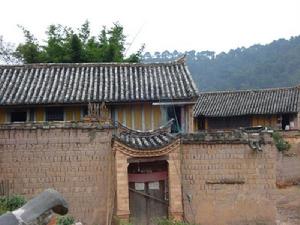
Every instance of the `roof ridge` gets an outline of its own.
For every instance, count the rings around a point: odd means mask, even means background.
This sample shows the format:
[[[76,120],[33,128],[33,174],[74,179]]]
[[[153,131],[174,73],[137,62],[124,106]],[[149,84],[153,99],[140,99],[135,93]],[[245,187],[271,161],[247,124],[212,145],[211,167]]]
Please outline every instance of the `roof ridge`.
[[[144,131],[133,129],[122,124],[123,123],[117,122],[116,124],[121,130],[125,130],[133,134],[144,136],[152,135],[158,133],[165,132],[170,128],[174,121],[174,119],[172,119],[168,121],[163,125],[155,129],[152,129]]]
[[[186,64],[186,56],[184,56],[177,59],[171,61],[163,62],[153,62],[149,63],[145,62],[133,62],[135,63],[129,62],[97,62],[77,63],[39,63],[21,64],[17,64],[9,65],[11,64],[5,65],[0,65],[0,68],[27,67],[35,68],[50,67],[57,67],[61,66],[68,67],[92,66],[143,66],[154,66],[167,65],[171,65]]]
[[[300,83],[299,85],[287,87],[283,87],[269,88],[253,89],[237,90],[218,91],[214,91],[202,92],[200,90],[199,95],[206,94],[221,94],[238,93],[255,92],[272,91],[283,90],[300,89]]]

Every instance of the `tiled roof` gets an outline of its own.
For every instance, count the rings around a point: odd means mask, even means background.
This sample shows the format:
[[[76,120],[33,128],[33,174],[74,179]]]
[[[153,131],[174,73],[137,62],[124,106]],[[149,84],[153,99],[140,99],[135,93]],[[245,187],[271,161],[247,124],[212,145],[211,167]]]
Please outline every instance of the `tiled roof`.
[[[128,146],[129,147],[136,149],[142,150],[157,149],[161,148],[170,144],[175,140],[177,139],[177,135],[173,134],[170,133],[170,128],[173,122],[171,119],[166,125],[155,130],[148,131],[144,132],[130,129],[120,124],[118,125],[119,129],[119,133],[114,136],[115,139]]]
[[[222,117],[231,116],[252,115],[271,114],[290,113],[300,112],[300,86],[296,87],[267,89],[254,90],[236,91],[218,92],[214,92],[200,93],[198,100],[194,108],[194,117],[202,116],[211,117]]]
[[[173,62],[145,64],[139,63],[94,63],[72,64],[28,64],[26,65],[0,66],[0,105],[35,104],[63,104],[67,103],[110,102],[149,101],[175,99],[187,99],[196,98],[198,93],[197,89],[188,70],[184,60],[181,59]]]

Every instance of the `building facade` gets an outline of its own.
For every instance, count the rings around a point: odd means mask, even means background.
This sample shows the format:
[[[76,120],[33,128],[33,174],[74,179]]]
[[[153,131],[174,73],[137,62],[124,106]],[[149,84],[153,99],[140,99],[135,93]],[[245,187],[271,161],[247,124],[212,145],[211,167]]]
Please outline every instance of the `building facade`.
[[[196,130],[218,130],[234,129],[242,127],[251,127],[258,126],[269,127],[276,130],[287,130],[300,129],[300,86],[296,87],[253,90],[200,93],[199,98],[194,109],[194,114]]]
[[[174,132],[192,130],[193,124],[190,120],[192,113],[192,108],[197,98],[198,91],[190,75],[183,58],[176,61],[168,63],[140,64],[118,63],[86,64],[37,64],[13,66],[0,66],[0,81],[1,85],[0,94],[0,123],[44,121],[81,121],[88,113],[88,103],[105,103],[111,120],[119,122],[131,128],[139,130],[148,130],[157,128],[172,118],[176,120],[176,124],[173,128]]]
[[[209,112],[237,111],[236,104],[228,103],[222,106],[222,102],[231,100],[230,96],[222,98],[210,98],[213,94],[201,95],[195,107],[198,96],[198,91],[183,59],[167,63],[141,64],[113,63],[87,64],[43,64],[8,66],[0,66],[0,195],[16,193],[24,195],[29,198],[48,188],[53,188],[61,192],[70,204],[70,214],[86,225],[110,225],[125,220],[137,225],[154,225],[157,217],[165,217],[188,221],[192,224],[220,225],[261,224],[274,225],[276,218],[275,198],[276,194],[276,150],[269,133],[262,131],[255,133],[237,131],[193,133],[194,129],[203,125],[209,128],[212,124],[207,117],[238,116],[250,116],[246,113],[214,114]],[[283,114],[296,115],[296,111],[292,102],[276,106],[273,115]],[[270,98],[266,98],[262,106],[267,105]],[[290,101],[283,96],[279,102]],[[205,122],[194,122],[205,117]],[[246,106],[240,105],[240,111]],[[285,111],[279,111],[281,105]],[[294,93],[292,89],[287,93]]]

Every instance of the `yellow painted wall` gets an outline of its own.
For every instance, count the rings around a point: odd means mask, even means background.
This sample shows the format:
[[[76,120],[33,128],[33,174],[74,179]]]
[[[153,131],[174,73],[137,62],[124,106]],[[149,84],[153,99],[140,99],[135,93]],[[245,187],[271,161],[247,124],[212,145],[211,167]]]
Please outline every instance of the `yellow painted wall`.
[[[79,107],[65,107],[64,109],[66,117],[66,121],[80,121],[81,113],[81,108]]]
[[[198,122],[196,118],[192,118],[194,124],[193,129],[194,129],[193,132],[194,132],[198,131],[199,127],[198,129]]]
[[[80,107],[76,107],[74,111],[74,117],[75,121],[80,121],[81,119],[81,108]]]
[[[186,125],[188,129],[187,130],[188,132],[192,132],[191,133],[196,131],[197,129],[198,131],[198,125],[196,121],[197,120],[193,118],[193,106],[195,105],[188,105],[185,107],[187,118],[187,123]]]
[[[68,121],[73,121],[74,120],[73,117],[73,113],[72,108],[66,108],[65,111],[65,120]]]
[[[117,110],[118,116],[118,122],[123,123],[123,112],[124,108],[122,107],[117,107],[118,112]]]
[[[80,121],[81,113],[81,108],[79,107],[66,107],[64,108],[66,115],[66,120],[69,121]],[[35,120],[41,122],[41,121],[45,121],[45,108],[43,107],[39,107],[35,108]],[[4,109],[0,109],[0,123],[1,123],[5,122],[6,116],[6,112]]]
[[[205,118],[205,130],[209,129],[208,128],[208,120],[209,119]]]
[[[151,130],[153,125],[154,130],[160,126],[161,126],[161,106],[154,106],[148,102],[144,104],[133,104],[121,105],[114,107],[117,111],[118,116],[118,120],[121,124],[125,119],[127,127],[131,128],[134,123],[134,129],[138,129],[141,130],[145,127],[145,130]],[[65,121],[81,121],[81,106],[67,106],[64,107],[65,115]],[[45,107],[36,107],[35,110],[35,121],[45,121]],[[0,123],[4,123],[6,119],[6,113],[5,109],[0,109]],[[142,117],[144,117],[144,126],[142,123]]]
[[[266,115],[256,115],[258,116],[253,116],[252,119],[252,126],[261,126],[272,127],[276,127],[277,125],[277,116],[275,115],[268,116]]]
[[[161,111],[159,106],[153,106],[153,111],[154,125],[154,129],[157,129],[160,125],[161,127],[161,118],[162,120],[161,115]]]
[[[6,122],[6,111],[4,109],[0,109],[0,123],[2,123]]]
[[[36,114],[36,121],[45,121],[44,112],[45,112],[44,108],[36,108],[35,112]]]
[[[132,128],[132,109],[131,105],[126,105],[128,106],[124,106],[126,107],[124,108],[126,112],[126,126]]]
[[[145,130],[149,130],[152,129],[152,122],[154,126],[154,129],[159,127],[161,124],[161,113],[160,106],[153,106],[152,104],[146,103],[144,104],[132,104],[128,105],[116,106],[115,108],[117,111],[118,116],[118,120],[121,124],[125,119],[126,123],[126,127],[137,129],[142,131],[144,126]],[[142,116],[144,116],[144,125],[143,127],[142,120]],[[141,114],[144,112],[144,115]],[[134,124],[134,127],[131,126]],[[153,116],[152,115],[153,112]],[[153,121],[152,120],[153,117]]]
[[[145,104],[144,107],[144,117],[145,125],[145,129],[148,130],[152,129],[151,116],[152,110],[152,106],[149,104]]]
[[[142,105],[138,104],[134,106],[134,111],[135,125],[135,129],[142,130]]]

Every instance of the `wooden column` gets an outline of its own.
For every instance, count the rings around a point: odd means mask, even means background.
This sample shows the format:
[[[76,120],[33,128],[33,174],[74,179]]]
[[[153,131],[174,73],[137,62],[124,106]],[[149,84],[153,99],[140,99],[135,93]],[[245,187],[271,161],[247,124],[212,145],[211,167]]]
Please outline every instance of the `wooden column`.
[[[189,129],[185,130],[190,133],[196,132],[195,131],[194,129],[195,125],[194,127],[194,122],[195,120],[193,118],[193,106],[195,105],[189,105],[187,106],[188,120],[187,128]]]

